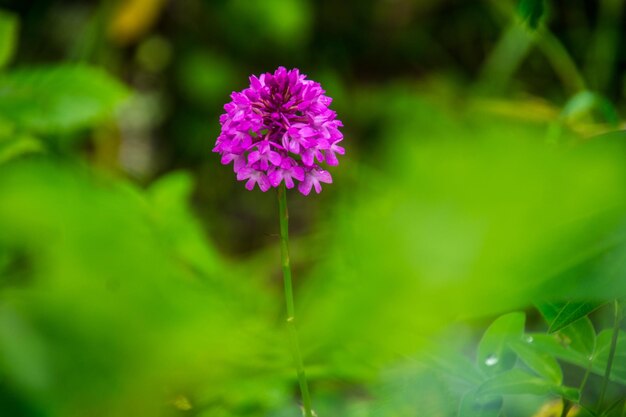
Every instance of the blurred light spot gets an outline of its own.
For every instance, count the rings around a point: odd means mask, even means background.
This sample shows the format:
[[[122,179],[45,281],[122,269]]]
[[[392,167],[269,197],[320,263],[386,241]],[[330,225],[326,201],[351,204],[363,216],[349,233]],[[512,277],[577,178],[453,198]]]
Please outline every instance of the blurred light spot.
[[[177,409],[185,411],[190,410],[193,408],[191,403],[189,399],[185,396],[183,395],[179,395],[173,400],[173,404]]]
[[[140,44],[137,51],[137,60],[142,67],[151,72],[161,72],[168,66],[171,60],[172,52],[172,48],[171,44],[167,39],[160,36],[152,36]]]
[[[135,42],[142,36],[148,32],[156,20],[164,4],[164,0],[128,0],[119,2],[119,6],[113,14],[109,27],[109,35],[113,41],[119,44],[129,44]]]
[[[494,355],[490,355],[486,358],[485,363],[488,366],[495,366],[499,361],[499,359]]]

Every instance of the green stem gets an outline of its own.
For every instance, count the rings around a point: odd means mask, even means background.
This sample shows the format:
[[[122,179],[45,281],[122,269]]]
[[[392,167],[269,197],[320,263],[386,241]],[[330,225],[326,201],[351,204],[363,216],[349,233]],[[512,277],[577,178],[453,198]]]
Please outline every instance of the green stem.
[[[620,323],[621,319],[620,308],[618,300],[614,300],[614,320],[612,337],[610,347],[609,355],[607,360],[607,364],[605,369],[605,373],[601,390],[599,398],[597,405],[598,412],[604,401],[611,373],[612,366],[616,351],[619,332]]]
[[[311,402],[299,341],[295,324],[295,313],[292,280],[290,264],[289,249],[288,222],[288,213],[286,197],[286,190],[283,183],[278,189],[279,213],[281,245],[281,254],[284,283],[284,290],[287,313],[287,324],[289,332],[292,353],[296,368],[302,399],[305,417],[313,417]]]
[[[563,398],[562,410],[560,416],[561,417],[567,417],[568,414],[573,405],[573,404],[570,400]]]
[[[580,398],[579,402],[581,402],[583,397],[584,389],[585,387],[591,372],[593,363],[593,360],[591,359],[585,371],[585,373],[581,382],[580,387],[579,385]]]

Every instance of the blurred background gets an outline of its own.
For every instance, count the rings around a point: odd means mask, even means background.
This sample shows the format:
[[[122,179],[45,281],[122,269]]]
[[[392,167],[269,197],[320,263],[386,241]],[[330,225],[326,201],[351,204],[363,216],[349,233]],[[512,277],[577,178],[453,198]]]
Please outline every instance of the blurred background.
[[[623,0],[349,0],[160,0],[90,1],[0,0],[0,416],[298,416],[297,387],[284,331],[276,195],[247,190],[211,150],[220,131],[219,118],[231,92],[248,87],[248,75],[295,67],[323,85],[344,125],[346,154],[331,171],[335,182],[318,195],[288,194],[299,326],[316,409],[319,416],[456,416],[467,387],[426,365],[430,352],[454,351],[442,361],[464,372],[481,332],[498,313],[525,311],[527,331],[546,330],[535,303],[577,300],[599,304],[625,294],[626,154],[623,115],[626,111],[626,14]],[[531,416],[550,400],[549,396],[506,402],[508,416]],[[599,309],[593,324],[604,328],[611,312]]]

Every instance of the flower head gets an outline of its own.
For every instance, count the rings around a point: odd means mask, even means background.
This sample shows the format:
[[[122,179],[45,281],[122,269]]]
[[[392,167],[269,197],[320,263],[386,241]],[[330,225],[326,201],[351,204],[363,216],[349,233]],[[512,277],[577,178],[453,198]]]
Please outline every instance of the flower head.
[[[232,101],[223,106],[226,112],[220,116],[221,131],[213,151],[221,154],[222,165],[232,163],[238,180],[246,180],[246,188],[252,190],[256,184],[264,192],[273,187],[278,187],[283,181],[287,188],[292,188],[297,184],[300,192],[306,196],[313,188],[318,194],[322,188],[320,182],[332,183],[332,176],[318,164],[338,165],[337,154],[342,155],[346,152],[339,144],[344,137],[338,129],[344,125],[336,117],[336,113],[328,107],[333,99],[326,96],[319,83],[309,80],[297,69],[287,70],[280,66],[275,72],[250,77],[250,87],[231,94]]]

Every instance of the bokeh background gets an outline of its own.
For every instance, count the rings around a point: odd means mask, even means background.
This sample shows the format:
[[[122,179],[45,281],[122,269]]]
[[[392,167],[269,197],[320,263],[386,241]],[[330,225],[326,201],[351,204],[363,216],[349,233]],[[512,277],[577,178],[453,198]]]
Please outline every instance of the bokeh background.
[[[288,193],[298,322],[316,410],[320,416],[454,416],[467,388],[432,363],[464,370],[482,330],[497,313],[527,311],[527,329],[545,328],[533,304],[571,300],[602,302],[625,294],[626,156],[623,115],[626,111],[626,17],[623,0],[474,1],[460,0],[196,0],[56,1],[2,0],[0,18],[0,416],[298,416],[297,386],[284,330],[276,194],[247,191],[211,151],[220,128],[218,119],[231,92],[246,88],[249,75],[295,66],[323,85],[344,125],[346,154],[331,171],[335,182],[318,195]],[[508,402],[507,416],[532,416],[550,397]],[[433,351],[447,359],[434,361]]]

